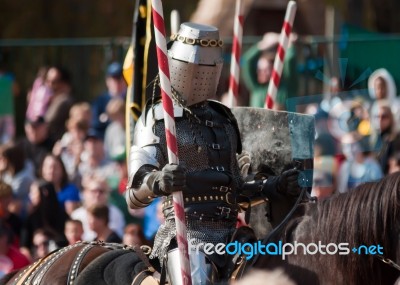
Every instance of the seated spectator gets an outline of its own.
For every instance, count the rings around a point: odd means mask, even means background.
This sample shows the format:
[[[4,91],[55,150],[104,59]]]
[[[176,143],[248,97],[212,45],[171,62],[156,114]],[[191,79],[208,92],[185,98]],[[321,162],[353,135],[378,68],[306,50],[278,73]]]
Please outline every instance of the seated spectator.
[[[122,213],[117,207],[113,205],[108,202],[110,190],[104,178],[105,177],[91,176],[83,180],[83,204],[84,205],[72,212],[71,217],[73,219],[79,220],[83,223],[84,232],[83,239],[86,241],[91,241],[95,239],[96,235],[94,231],[90,229],[88,222],[88,214],[87,209],[94,206],[101,206],[105,205],[109,207],[109,222],[108,226],[120,236],[124,235],[123,234],[123,230],[125,225],[125,221]]]
[[[45,229],[54,233],[57,240],[65,240],[64,233],[64,227],[67,216],[64,210],[60,207],[53,184],[42,180],[33,182],[30,191],[31,209],[22,229],[21,236],[21,249],[25,255],[29,256],[30,250],[32,246],[33,233],[38,229]]]
[[[69,244],[70,245],[75,244],[75,243],[83,240],[83,234],[84,232],[82,222],[79,220],[67,220],[65,226],[65,230],[64,232],[66,237]]]
[[[70,73],[65,68],[58,66],[51,66],[47,72],[46,77],[46,86],[50,89],[53,94],[49,103],[48,108],[45,115],[46,122],[48,122],[49,132],[51,138],[55,141],[60,140],[65,131],[65,124],[67,120],[69,115],[69,111],[73,103],[73,99],[71,93],[72,89]]]
[[[106,110],[107,114],[111,121],[107,127],[105,131],[104,147],[106,153],[106,157],[110,158],[110,159],[121,155],[121,154],[125,153],[126,140],[125,135],[125,103],[123,99],[119,98],[113,98],[107,105]]]
[[[84,144],[84,150],[81,156],[81,162],[78,169],[80,174],[82,178],[86,176],[94,175],[98,176],[103,177],[107,180],[116,178],[118,179],[121,177],[116,177],[116,174],[119,174],[117,164],[106,157],[104,147],[104,143],[99,132],[94,129],[89,129],[87,137]]]
[[[76,209],[80,206],[80,196],[78,187],[72,183],[69,182],[69,178],[63,163],[60,157],[52,154],[48,154],[44,159],[41,169],[41,176],[44,180],[53,184],[55,188],[57,195],[58,200],[60,204],[65,210],[68,215],[69,215]]]
[[[93,205],[87,209],[88,217],[87,215],[89,228],[95,232],[97,236],[96,235],[95,241],[101,241],[113,243],[121,243],[121,238],[112,230],[108,227],[109,221],[109,207],[106,205]]]
[[[400,101],[397,95],[397,90],[395,81],[390,73],[387,69],[383,68],[379,68],[372,73],[368,79],[368,90],[370,97],[372,101],[372,109],[376,103],[382,100],[388,101],[394,116],[394,119],[399,126],[400,122]]]
[[[123,77],[123,72],[122,65],[117,62],[113,62],[107,68],[105,81],[107,89],[95,99],[92,103],[92,121],[91,125],[99,134],[101,139],[104,139],[105,131],[107,126],[110,122],[106,112],[106,107],[109,102],[112,98],[116,98],[125,99],[126,95],[127,86],[125,81]]]
[[[366,142],[366,138],[364,138],[359,141],[354,141],[350,143],[346,143],[343,145],[344,149],[344,153],[346,157],[346,161],[341,164],[337,178],[338,184],[338,191],[342,193],[346,192],[365,182],[369,182],[379,180],[384,176],[381,167],[378,162],[374,157],[368,142]]]
[[[49,136],[48,124],[43,117],[39,117],[33,120],[27,119],[25,122],[25,132],[26,136],[20,142],[24,150],[27,159],[32,162],[35,170],[36,171],[39,171],[42,162],[46,154],[51,152],[53,148],[54,142]],[[34,174],[38,175],[37,172]]]
[[[25,156],[21,146],[13,143],[0,146],[0,175],[3,180],[12,187],[14,199],[12,203],[12,212],[23,218],[25,217],[29,198],[28,197],[30,186],[34,179],[33,170],[25,160]]]
[[[67,131],[59,141],[57,141],[53,149],[53,153],[56,155],[61,156],[71,181],[75,182],[78,187],[81,184],[78,176],[78,167],[81,160],[81,155],[83,151],[83,146],[90,124],[90,120],[91,112],[89,103],[82,102],[74,105],[71,107],[69,118],[66,124]]]
[[[85,102],[78,102],[80,103],[75,103],[71,108],[69,114],[69,119],[74,119],[85,122],[86,125],[90,126],[92,115],[91,107],[89,103]]]
[[[63,247],[67,245],[64,239],[60,241],[57,234],[48,229],[44,229],[40,228],[35,231],[33,235],[33,239],[32,244],[33,242],[32,256],[34,261],[45,257],[51,252],[59,248]]]
[[[30,264],[30,262],[18,249],[18,248],[12,245],[12,233],[11,229],[6,226],[1,220],[0,222],[0,256],[4,258],[1,261],[1,272],[0,276],[8,273],[14,270],[20,269]],[[5,260],[8,264],[8,270],[4,268]]]
[[[6,184],[4,181],[0,180],[0,221],[6,226],[11,229],[13,235],[13,239],[12,244],[18,248],[19,247],[19,243],[22,225],[22,222],[19,216],[9,211],[9,206],[13,199],[12,189],[10,185]]]
[[[373,106],[371,110],[371,119],[372,133],[370,141],[373,149],[376,152],[378,160],[384,173],[387,174],[389,170],[389,157],[395,152],[400,151],[400,135],[397,129],[396,124],[391,108],[389,101],[385,100],[378,100]]]
[[[122,244],[131,245],[139,246],[147,244],[147,242],[144,236],[143,230],[140,224],[132,224],[132,223],[125,226],[123,238]]]
[[[385,99],[391,102],[395,99],[397,93],[395,82],[391,74],[385,68],[381,68],[376,70],[372,73],[368,79],[368,89],[371,99],[376,100],[380,100]]]
[[[80,178],[78,167],[81,162],[81,156],[83,152],[84,148],[84,139],[78,138],[74,138],[73,136],[68,136],[68,139],[64,136],[62,140],[58,142],[53,150],[53,154],[60,156],[66,169],[66,170],[71,182],[72,180],[78,187],[81,183]],[[73,120],[69,120],[67,129],[73,132],[83,134],[84,137],[86,137],[88,127],[83,121]],[[69,133],[64,134],[69,135]]]
[[[33,83],[33,85],[27,96],[28,100],[28,104],[26,114],[26,118],[32,120],[38,117],[44,117],[48,108],[48,106],[52,96],[52,91],[45,83],[46,76],[48,68],[44,66],[39,69],[37,75]]]

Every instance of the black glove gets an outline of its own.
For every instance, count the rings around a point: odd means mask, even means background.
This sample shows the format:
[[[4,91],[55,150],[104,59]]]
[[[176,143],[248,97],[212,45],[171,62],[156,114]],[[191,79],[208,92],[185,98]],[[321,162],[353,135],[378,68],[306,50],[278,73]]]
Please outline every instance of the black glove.
[[[297,197],[299,196],[301,192],[301,188],[298,181],[299,177],[300,171],[295,169],[291,169],[291,170],[284,171],[279,177],[277,188],[278,193],[285,195],[287,195]]]
[[[186,169],[183,165],[170,164],[166,164],[161,171],[152,172],[147,180],[147,184],[154,194],[158,196],[166,196],[174,192],[182,191],[186,184]]]

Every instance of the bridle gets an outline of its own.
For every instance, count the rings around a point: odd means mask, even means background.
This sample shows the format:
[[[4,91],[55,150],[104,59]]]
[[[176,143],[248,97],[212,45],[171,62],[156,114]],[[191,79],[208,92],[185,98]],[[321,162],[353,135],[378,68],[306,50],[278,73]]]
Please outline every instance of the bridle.
[[[374,255],[374,257],[375,257],[379,260],[388,265],[392,267],[398,271],[400,271],[400,265],[396,263],[392,260],[381,255]]]
[[[155,272],[155,270],[148,260],[148,256],[151,252],[151,248],[145,245],[139,246],[132,246],[113,243],[106,243],[102,241],[80,241],[72,245],[62,248],[56,250],[32,264],[19,274],[14,277],[12,285],[35,284],[41,284],[46,273],[54,263],[72,249],[81,246],[81,247],[75,255],[71,263],[67,276],[67,280],[66,284],[74,284],[80,271],[80,267],[85,257],[91,249],[100,246],[111,250],[116,249],[121,249],[130,251],[134,251],[145,264],[145,269],[137,274],[132,283],[133,285],[140,284],[146,277]]]
[[[293,215],[298,208],[301,203],[312,203],[317,202],[315,198],[310,196],[310,195],[307,191],[307,187],[302,187],[302,188],[301,192],[291,210],[290,211],[280,223],[280,224],[273,229],[263,240],[263,244],[266,244],[275,234],[277,232],[285,225],[286,225]],[[256,255],[251,264],[254,265],[257,261],[260,256],[260,254]]]

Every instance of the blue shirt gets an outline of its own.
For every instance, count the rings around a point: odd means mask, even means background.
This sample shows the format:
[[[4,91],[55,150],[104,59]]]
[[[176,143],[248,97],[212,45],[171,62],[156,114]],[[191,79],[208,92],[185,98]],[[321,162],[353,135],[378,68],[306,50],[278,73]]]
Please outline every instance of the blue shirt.
[[[78,202],[80,201],[80,197],[79,190],[76,185],[69,183],[61,189],[62,190],[57,193],[58,202],[64,206],[65,202],[68,201]]]
[[[157,204],[160,202],[161,198],[156,198],[150,205],[145,208],[145,212],[143,220],[143,227],[145,238],[148,240],[152,240],[157,232],[158,229],[160,225],[160,222],[157,218]]]

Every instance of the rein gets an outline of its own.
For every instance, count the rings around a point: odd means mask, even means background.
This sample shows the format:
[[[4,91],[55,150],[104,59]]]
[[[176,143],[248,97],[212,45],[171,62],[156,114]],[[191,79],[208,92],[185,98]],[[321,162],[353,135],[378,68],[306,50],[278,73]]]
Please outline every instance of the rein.
[[[290,211],[281,222],[278,226],[273,229],[263,240],[263,243],[265,243],[279,230],[289,221],[300,204],[303,199],[303,196],[307,195],[306,196],[306,202],[314,202],[315,200],[314,198],[310,197],[310,196],[306,190],[308,189],[306,187],[302,187],[302,190],[295,203]],[[256,263],[260,255],[258,253],[251,264],[252,267],[255,263]]]
[[[381,255],[375,255],[376,258],[386,264],[392,267],[398,271],[400,271],[400,265],[396,263],[392,260]]]
[[[102,241],[81,241],[72,245],[58,249],[48,254],[48,255],[32,264],[15,277],[12,284],[14,285],[33,284],[41,284],[44,276],[54,263],[72,249],[81,246],[81,248],[76,252],[66,276],[67,280],[66,284],[74,284],[80,272],[80,268],[83,261],[89,252],[93,249],[98,246],[111,250],[121,250],[134,251],[145,264],[145,269],[134,277],[132,284],[142,284],[143,280],[156,271],[149,261],[147,257],[151,253],[151,248],[147,246],[132,246],[113,243],[106,243]]]
[[[54,260],[56,259],[63,254],[70,248],[73,246],[68,246],[70,247],[62,248],[58,249],[49,253],[49,254],[35,262],[25,269],[15,278],[13,283],[12,284],[18,285],[27,284],[37,277],[41,279]]]

